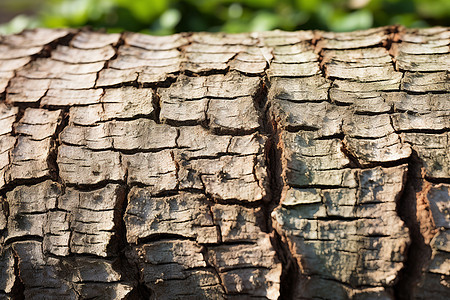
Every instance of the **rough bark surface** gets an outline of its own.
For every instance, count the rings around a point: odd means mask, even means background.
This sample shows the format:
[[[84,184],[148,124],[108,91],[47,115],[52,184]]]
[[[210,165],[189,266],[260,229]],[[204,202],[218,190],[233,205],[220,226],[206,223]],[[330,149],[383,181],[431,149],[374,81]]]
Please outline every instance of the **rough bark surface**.
[[[134,33],[110,34],[73,30],[34,30],[0,38],[0,299],[450,299],[450,108],[449,55],[450,33],[449,28],[412,29],[386,27],[351,33],[330,33],[317,31],[234,34],[178,34],[161,38]]]

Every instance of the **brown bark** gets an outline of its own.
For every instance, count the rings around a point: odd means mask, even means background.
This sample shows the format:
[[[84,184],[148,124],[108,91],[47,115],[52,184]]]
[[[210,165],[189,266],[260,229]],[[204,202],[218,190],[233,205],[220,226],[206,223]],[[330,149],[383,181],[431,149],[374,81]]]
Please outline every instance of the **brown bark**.
[[[201,33],[154,37],[134,33],[108,34],[74,30],[34,30],[0,38],[0,299],[9,299],[430,299],[450,298],[450,233],[449,203],[450,173],[449,28],[412,29],[386,27],[351,33],[303,32],[272,32],[229,35]]]

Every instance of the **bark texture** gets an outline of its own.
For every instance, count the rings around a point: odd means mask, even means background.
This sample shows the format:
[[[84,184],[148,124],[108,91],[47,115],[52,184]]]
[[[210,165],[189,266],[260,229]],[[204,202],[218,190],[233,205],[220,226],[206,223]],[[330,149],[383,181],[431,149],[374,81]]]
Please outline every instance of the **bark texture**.
[[[449,54],[450,34],[449,28],[411,29],[388,27],[349,33],[330,33],[317,31],[234,34],[178,34],[161,38],[134,33],[110,34],[73,30],[34,30],[0,38],[0,299],[449,299],[450,295],[450,146]]]

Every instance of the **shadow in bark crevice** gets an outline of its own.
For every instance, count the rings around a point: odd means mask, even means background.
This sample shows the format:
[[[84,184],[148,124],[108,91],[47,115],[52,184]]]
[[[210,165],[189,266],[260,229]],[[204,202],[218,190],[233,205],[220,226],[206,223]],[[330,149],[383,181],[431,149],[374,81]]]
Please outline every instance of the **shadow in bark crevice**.
[[[432,186],[423,177],[422,163],[414,150],[408,162],[408,171],[404,190],[397,203],[397,213],[404,222],[409,231],[411,241],[405,254],[404,266],[398,274],[396,283],[393,287],[395,298],[401,300],[407,300],[414,299],[416,288],[423,276],[423,269],[430,263],[432,252],[430,245],[426,242],[425,237],[421,231],[421,226],[425,226],[424,222],[433,222],[429,219],[421,219],[420,215],[422,215],[418,210],[418,201],[426,201],[426,191]]]

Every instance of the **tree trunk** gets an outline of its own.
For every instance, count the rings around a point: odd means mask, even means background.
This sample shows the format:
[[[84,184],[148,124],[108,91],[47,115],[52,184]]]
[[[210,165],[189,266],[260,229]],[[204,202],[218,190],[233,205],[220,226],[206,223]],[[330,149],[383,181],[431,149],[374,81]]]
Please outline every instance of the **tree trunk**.
[[[107,34],[84,31],[38,29],[0,38],[0,299],[433,299],[450,299],[450,231],[449,202],[450,174],[449,28],[412,29],[386,27],[351,33],[304,32],[272,32],[230,35],[202,33],[155,37],[132,33]]]

